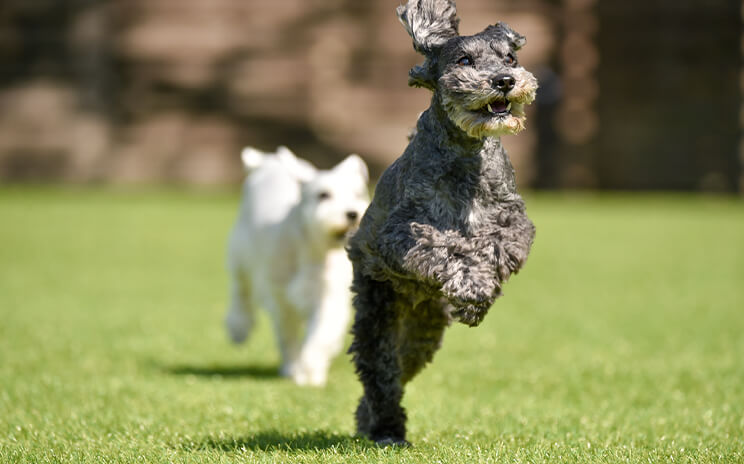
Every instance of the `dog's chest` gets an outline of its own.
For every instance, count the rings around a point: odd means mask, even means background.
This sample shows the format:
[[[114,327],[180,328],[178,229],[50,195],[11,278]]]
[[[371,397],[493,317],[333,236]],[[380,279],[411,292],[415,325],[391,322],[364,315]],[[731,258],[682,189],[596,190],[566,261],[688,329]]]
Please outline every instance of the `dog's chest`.
[[[351,282],[351,265],[343,249],[334,249],[327,252],[324,257],[317,259],[300,260],[299,266],[287,287],[287,299],[298,312],[306,316],[316,311],[324,300],[345,302],[348,298],[349,289]]]
[[[501,203],[514,200],[517,196],[513,169],[504,154],[500,151],[486,156],[455,160],[447,165],[436,179],[432,188],[432,196],[430,200],[431,214],[441,220],[440,227],[459,230],[468,235],[475,235],[493,221]]]
[[[323,280],[321,277],[323,272],[323,268],[320,264],[316,266],[305,266],[300,268],[290,281],[287,290],[287,298],[298,313],[305,315],[311,313],[316,306],[323,292]]]

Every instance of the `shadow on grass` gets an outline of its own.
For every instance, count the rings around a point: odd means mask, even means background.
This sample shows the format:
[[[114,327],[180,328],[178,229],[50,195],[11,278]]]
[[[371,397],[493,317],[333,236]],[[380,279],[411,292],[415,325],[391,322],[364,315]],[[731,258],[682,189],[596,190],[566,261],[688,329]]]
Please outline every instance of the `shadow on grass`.
[[[208,365],[209,366],[186,365],[162,366],[161,364],[160,369],[165,372],[174,375],[225,378],[239,378],[248,377],[256,379],[275,379],[279,377],[279,367],[266,365],[242,366]]]
[[[361,438],[322,431],[288,433],[272,430],[260,432],[251,436],[220,439],[211,437],[198,442],[191,441],[187,443],[177,444],[173,447],[182,451],[216,450],[226,452],[238,452],[242,450],[250,450],[267,452],[280,451],[304,451],[334,448],[338,450],[357,451],[377,447],[374,443]]]

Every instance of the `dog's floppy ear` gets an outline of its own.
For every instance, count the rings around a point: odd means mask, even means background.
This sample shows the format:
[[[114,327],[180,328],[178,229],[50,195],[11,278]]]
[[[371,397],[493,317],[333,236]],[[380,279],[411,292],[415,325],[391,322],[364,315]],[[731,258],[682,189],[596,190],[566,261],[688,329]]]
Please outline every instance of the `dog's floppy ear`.
[[[335,171],[344,171],[358,175],[362,176],[366,183],[369,179],[368,169],[366,164],[361,157],[356,154],[351,154],[332,169]]]
[[[413,40],[414,49],[418,52],[427,55],[444,45],[449,39],[458,36],[458,26],[459,20],[456,16],[456,9],[454,1],[450,0],[409,0],[407,4],[399,6],[396,11],[399,19]]]
[[[522,48],[526,43],[526,38],[522,35],[513,30],[509,25],[503,22],[498,22],[494,27],[498,31],[506,37],[511,46],[514,50],[518,50]]]
[[[277,147],[276,155],[283,167],[294,177],[301,182],[307,182],[311,180],[316,176],[317,172],[316,168],[313,165],[306,161],[297,157],[291,150],[284,146]]]

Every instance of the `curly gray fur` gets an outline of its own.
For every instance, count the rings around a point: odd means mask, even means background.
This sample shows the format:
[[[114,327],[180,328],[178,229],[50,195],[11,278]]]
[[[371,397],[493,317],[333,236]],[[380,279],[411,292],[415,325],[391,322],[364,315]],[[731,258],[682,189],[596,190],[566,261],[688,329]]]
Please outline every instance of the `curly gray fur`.
[[[426,57],[424,64],[411,70],[409,84],[434,91],[430,107],[421,115],[406,151],[384,173],[356,234],[351,239],[348,251],[354,267],[355,321],[352,330],[354,338],[350,350],[365,392],[356,411],[357,432],[382,444],[405,444],[405,412],[400,404],[404,385],[429,362],[440,345],[444,330],[453,319],[471,326],[478,325],[501,292],[503,283],[524,265],[534,237],[535,228],[526,215],[524,203],[516,191],[515,173],[498,136],[519,131],[524,127],[523,106],[533,101],[537,85],[534,76],[516,63],[516,50],[524,44],[524,38],[501,22],[471,37],[458,36],[454,2],[447,0],[412,0],[398,9],[398,15],[414,41],[414,48]]]

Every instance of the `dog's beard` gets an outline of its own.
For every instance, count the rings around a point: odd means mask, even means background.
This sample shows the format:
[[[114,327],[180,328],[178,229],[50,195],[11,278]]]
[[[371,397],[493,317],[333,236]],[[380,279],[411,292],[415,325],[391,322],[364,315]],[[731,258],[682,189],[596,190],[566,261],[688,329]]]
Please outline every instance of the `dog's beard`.
[[[359,224],[357,220],[357,222],[344,225],[329,226],[326,230],[326,236],[331,245],[334,246],[345,245],[353,234],[357,231]]]
[[[525,105],[534,101],[536,88],[536,87],[516,89],[508,94],[507,99],[499,93],[491,92],[477,92],[471,93],[445,94],[442,99],[443,106],[449,117],[457,126],[471,137],[479,139],[487,137],[498,137],[504,135],[514,135],[525,129],[526,125]]]
[[[499,103],[505,108],[508,104],[510,109],[503,111],[496,111],[492,112],[488,110],[488,106],[494,107],[497,103],[488,103],[484,107],[473,110],[464,108],[456,104],[450,105],[446,108],[449,117],[458,127],[464,131],[471,137],[479,139],[487,137],[498,137],[504,135],[511,135],[516,134],[525,129],[526,118],[524,112],[524,105],[519,103],[510,102],[510,104]]]
[[[352,228],[339,228],[329,231],[329,235],[332,241],[339,242],[345,242],[349,236]]]

